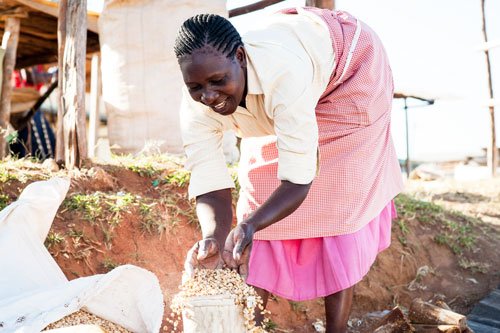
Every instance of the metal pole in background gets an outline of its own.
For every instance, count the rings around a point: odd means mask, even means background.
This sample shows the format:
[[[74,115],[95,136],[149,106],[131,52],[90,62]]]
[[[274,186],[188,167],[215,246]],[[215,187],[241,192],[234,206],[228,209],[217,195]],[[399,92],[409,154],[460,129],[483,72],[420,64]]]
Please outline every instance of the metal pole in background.
[[[405,118],[405,122],[406,132],[405,130],[406,136],[406,166],[407,176],[409,179],[411,169],[411,165],[409,149],[409,129],[408,110],[407,99],[405,96],[404,101]]]
[[[491,137],[490,146],[488,147],[487,162],[491,169],[491,175],[495,178],[498,164],[498,151],[496,141],[495,118],[495,112],[493,102],[489,106],[490,119],[491,125]],[[495,100],[494,99],[493,88],[491,74],[491,68],[489,52],[487,47],[484,52],[485,54],[487,69],[489,96],[491,101]],[[489,42],[488,41],[486,26],[485,9],[485,0],[481,0],[482,18],[482,29],[485,43]]]

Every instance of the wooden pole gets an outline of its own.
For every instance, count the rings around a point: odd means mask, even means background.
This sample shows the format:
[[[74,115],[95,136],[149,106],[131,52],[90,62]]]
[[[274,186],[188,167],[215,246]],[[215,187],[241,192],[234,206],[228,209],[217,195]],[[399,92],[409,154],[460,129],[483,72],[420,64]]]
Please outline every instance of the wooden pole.
[[[248,5],[232,9],[228,11],[228,17],[233,17],[245,14],[259,10],[263,9],[267,7],[283,1],[285,0],[262,0]]]
[[[390,312],[386,315],[377,323],[375,327],[370,330],[370,332],[377,333],[402,332],[413,332],[413,327],[400,308],[397,306]]]
[[[285,0],[262,0],[248,5],[232,9],[228,11],[228,17],[232,18],[233,17],[249,13],[266,8],[267,7],[283,1]],[[306,0],[306,5],[309,6],[321,8],[331,9],[335,8],[334,0]]]
[[[57,33],[58,39],[58,107],[57,118],[56,141],[56,147],[55,160],[58,165],[62,166],[65,160],[64,147],[64,124],[63,120],[64,114],[63,97],[63,65],[64,49],[66,38],[66,22],[67,0],[62,0],[59,2],[58,23],[58,29]]]
[[[439,307],[429,303],[423,301],[417,298],[418,299],[413,300],[410,307],[408,316],[410,320],[413,324],[438,325],[453,325],[458,326],[460,331],[466,330],[467,324],[466,317],[460,314]]]
[[[493,177],[495,177],[498,164],[498,151],[496,143],[495,115],[494,105],[490,104],[489,108],[491,127],[491,138],[489,147],[488,158],[488,163],[491,169],[491,173]],[[487,72],[489,96],[492,101],[494,98],[492,81],[491,74],[491,67],[489,53],[489,49],[484,50],[487,67]],[[488,43],[487,31],[486,29],[485,6],[485,0],[481,0],[482,26],[483,35],[485,43]]]
[[[408,110],[407,99],[405,96],[404,101],[405,120],[405,124],[406,144],[406,161],[405,165],[406,165],[407,178],[409,178],[410,177],[411,167],[410,153],[409,140],[409,127]]]
[[[100,113],[99,106],[101,85],[100,66],[100,55],[97,53],[92,55],[91,70],[90,104],[89,124],[88,147],[88,157],[91,158],[95,157],[95,152],[97,139],[97,135],[99,123],[99,117]]]
[[[64,136],[64,146],[65,164],[68,169],[81,166],[82,161],[87,158],[86,122],[85,97],[85,73],[87,26],[87,0],[66,0],[66,25],[63,61],[61,71],[62,77],[61,81],[62,93],[62,101]]]
[[[333,0],[306,0],[306,6],[328,9],[335,9],[335,1]]]
[[[458,333],[467,332],[467,328],[462,331],[459,326],[455,325],[429,325],[415,324],[414,323],[415,333]]]
[[[12,89],[11,78],[15,67],[17,48],[19,38],[20,24],[20,19],[15,17],[7,17],[6,20],[4,33],[2,41],[2,46],[5,50],[3,65],[3,69],[0,106],[0,159],[7,157],[7,143],[5,139],[9,122],[11,109],[11,103]]]

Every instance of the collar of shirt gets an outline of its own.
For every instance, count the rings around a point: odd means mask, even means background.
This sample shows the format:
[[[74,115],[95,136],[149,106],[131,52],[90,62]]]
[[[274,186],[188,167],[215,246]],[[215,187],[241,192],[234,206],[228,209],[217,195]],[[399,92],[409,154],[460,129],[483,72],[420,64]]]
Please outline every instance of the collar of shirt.
[[[251,61],[247,55],[246,61],[247,59],[247,68],[246,66],[247,74],[247,93],[245,101],[246,105],[252,105],[251,99],[255,97],[251,95],[263,95],[264,93],[257,74],[253,65]],[[252,114],[251,111],[245,108],[238,106],[235,112],[240,114],[247,115],[247,116]]]

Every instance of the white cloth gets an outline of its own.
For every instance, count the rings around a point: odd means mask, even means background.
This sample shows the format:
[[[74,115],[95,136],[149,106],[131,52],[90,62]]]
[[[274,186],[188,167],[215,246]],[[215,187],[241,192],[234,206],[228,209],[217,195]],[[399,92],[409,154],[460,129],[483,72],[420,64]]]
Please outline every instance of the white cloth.
[[[58,208],[69,188],[69,179],[54,178],[47,181],[36,182],[27,186],[16,201],[0,212],[0,333],[18,332],[35,333],[39,332],[49,324],[83,308],[93,314],[122,326],[134,332],[145,332],[156,333],[160,330],[163,313],[163,298],[158,280],[153,273],[131,265],[121,266],[104,275],[97,275],[68,281],[59,267],[43,244]]]
[[[182,153],[182,144],[179,120],[179,109],[181,102],[181,90],[183,82],[178,63],[173,50],[175,38],[183,21],[193,15],[203,13],[214,13],[227,17],[226,0],[105,0],[103,9],[99,19],[99,39],[101,47],[102,96],[108,120],[108,137],[112,151],[116,153],[138,153],[146,147],[153,146],[161,151],[175,154]]]

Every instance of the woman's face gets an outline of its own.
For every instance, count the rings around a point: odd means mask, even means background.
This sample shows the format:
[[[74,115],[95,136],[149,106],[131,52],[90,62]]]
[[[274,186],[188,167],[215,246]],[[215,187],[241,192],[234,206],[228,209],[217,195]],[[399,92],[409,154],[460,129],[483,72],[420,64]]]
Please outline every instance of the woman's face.
[[[200,102],[209,107],[214,111],[222,115],[229,115],[235,112],[236,108],[246,96],[245,88],[246,82],[246,61],[244,47],[239,47],[233,59],[229,58],[209,45],[202,48],[195,50],[191,55],[180,58],[179,62],[184,81],[193,100]]]

